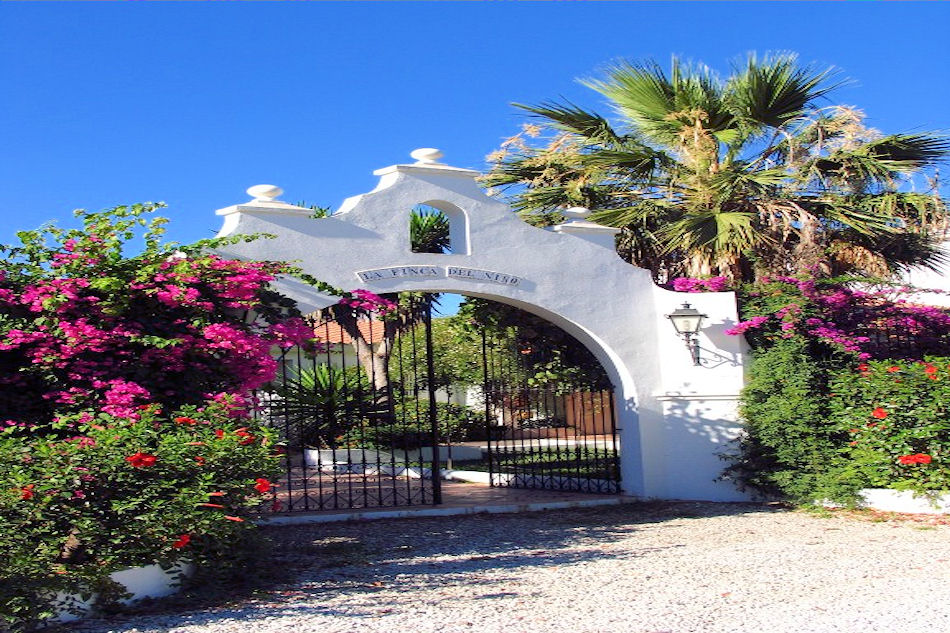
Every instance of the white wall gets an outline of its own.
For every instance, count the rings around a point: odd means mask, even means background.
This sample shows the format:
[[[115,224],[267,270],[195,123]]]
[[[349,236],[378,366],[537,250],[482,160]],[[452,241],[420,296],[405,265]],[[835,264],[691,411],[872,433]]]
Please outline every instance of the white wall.
[[[366,288],[375,292],[423,291],[456,293],[487,298],[519,307],[553,322],[587,346],[603,365],[615,387],[618,423],[622,445],[621,466],[623,491],[645,497],[723,500],[745,498],[727,484],[712,482],[724,465],[715,456],[736,432],[735,400],[742,385],[742,340],[722,334],[738,320],[733,293],[684,294],[658,289],[647,271],[624,263],[612,248],[612,229],[570,222],[550,232],[525,224],[505,205],[485,195],[474,179],[478,173],[427,162],[379,169],[380,183],[373,192],[348,199],[333,217],[311,220],[309,211],[271,200],[257,200],[219,210],[225,221],[220,235],[266,233],[277,235],[277,240],[259,240],[223,248],[222,255],[239,258],[292,260],[314,276],[343,289]],[[463,252],[450,254],[411,253],[409,242],[409,211],[420,202],[451,210],[453,242],[464,243]],[[665,316],[686,300],[711,318],[701,337],[705,363],[697,367]],[[335,301],[294,280],[282,280],[280,289],[298,301],[305,311],[327,306]],[[499,273],[489,280],[483,272]]]
[[[918,293],[911,298],[912,301],[923,304],[944,307],[950,307],[950,263],[940,266],[935,270],[923,268],[912,269],[905,277],[907,283],[925,290],[935,290],[939,292],[924,292]],[[950,258],[950,240],[942,243],[941,250]]]

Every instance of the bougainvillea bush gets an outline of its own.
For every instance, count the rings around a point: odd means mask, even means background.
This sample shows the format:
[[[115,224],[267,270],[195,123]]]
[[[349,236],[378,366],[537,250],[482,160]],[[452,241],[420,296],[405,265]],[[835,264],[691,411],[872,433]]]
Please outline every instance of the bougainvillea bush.
[[[49,611],[48,599],[56,589],[99,587],[115,569],[151,562],[169,563],[181,557],[197,562],[234,556],[250,526],[247,513],[271,490],[276,460],[268,431],[255,423],[249,413],[251,391],[272,379],[277,366],[270,353],[274,346],[306,345],[313,335],[290,303],[267,288],[276,275],[295,272],[280,263],[231,261],[212,254],[210,249],[235,240],[206,240],[186,247],[162,242],[164,219],[150,216],[160,205],[121,207],[98,213],[77,212],[83,228],[69,230],[50,227],[18,233],[21,245],[2,247],[3,263],[0,267],[0,535],[0,615],[18,626],[27,626]],[[344,293],[344,298],[365,302],[374,299]]]
[[[950,488],[941,447],[950,445],[950,433],[942,421],[947,362],[942,357],[950,355],[950,311],[912,303],[904,289],[867,290],[867,285],[832,279],[774,277],[740,290],[740,308],[744,320],[728,332],[735,335],[744,334],[753,346],[753,359],[739,409],[745,428],[737,453],[730,455],[725,477],[768,497],[783,497],[798,501],[828,499],[848,503],[855,501],[860,488],[885,487],[921,492]],[[892,418],[882,429],[874,414]]]
[[[269,380],[277,366],[269,353],[271,346],[312,335],[299,318],[283,316],[286,309],[266,284],[288,268],[278,263],[230,261],[207,253],[209,248],[225,240],[207,240],[188,246],[161,243],[164,218],[148,219],[158,205],[140,205],[98,213],[78,212],[84,228],[69,231],[52,227],[18,233],[22,245],[2,248],[5,261],[0,272],[0,423],[26,425],[41,432],[59,415],[92,407],[120,416],[132,413],[137,405],[156,402],[171,408],[204,400],[216,393],[245,393]],[[144,231],[144,248],[134,254],[125,252],[134,247],[138,229]],[[257,319],[244,319],[253,310]]]

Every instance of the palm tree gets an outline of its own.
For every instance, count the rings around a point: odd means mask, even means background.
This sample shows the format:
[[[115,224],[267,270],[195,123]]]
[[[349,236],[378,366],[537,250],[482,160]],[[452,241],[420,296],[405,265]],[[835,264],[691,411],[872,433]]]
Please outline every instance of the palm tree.
[[[568,102],[548,102],[535,106],[515,104],[542,120],[540,125],[529,125],[490,158],[494,168],[484,178],[485,184],[508,191],[513,207],[542,224],[557,221],[559,208],[582,205],[596,211],[591,219],[623,229],[617,247],[633,263],[651,269],[658,281],[675,276],[725,275],[735,280],[754,280],[764,273],[862,274],[882,277],[914,265],[936,265],[941,257],[934,244],[946,227],[947,209],[936,191],[935,178],[919,193],[920,183],[950,151],[947,139],[923,133],[884,135],[863,125],[863,113],[853,108],[818,103],[837,86],[833,71],[800,66],[793,54],[774,54],[760,60],[752,54],[724,80],[707,67],[673,60],[669,76],[654,62],[621,62],[607,69],[606,78],[581,82],[607,97],[621,121],[617,128],[606,118]]]

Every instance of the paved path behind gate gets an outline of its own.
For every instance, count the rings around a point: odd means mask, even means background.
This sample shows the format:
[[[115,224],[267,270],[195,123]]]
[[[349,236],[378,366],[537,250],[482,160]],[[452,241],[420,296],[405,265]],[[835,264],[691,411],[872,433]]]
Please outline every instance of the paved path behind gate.
[[[368,508],[348,510],[333,510],[305,513],[293,513],[269,517],[263,522],[271,524],[318,523],[354,520],[367,520],[419,516],[444,516],[466,514],[519,512],[552,509],[575,508],[617,504],[635,501],[635,498],[619,495],[600,495],[585,493],[486,486],[482,484],[443,481],[442,485],[443,503],[437,506],[429,505],[420,505],[384,508]]]

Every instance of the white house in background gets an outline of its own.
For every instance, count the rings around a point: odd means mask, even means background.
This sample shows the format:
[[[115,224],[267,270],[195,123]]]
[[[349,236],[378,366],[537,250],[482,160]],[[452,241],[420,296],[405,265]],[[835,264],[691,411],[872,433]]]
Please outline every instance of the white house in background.
[[[336,321],[328,320],[314,326],[315,337],[326,351],[318,354],[317,359],[321,362],[327,362],[333,367],[355,367],[359,365],[355,343],[351,336]],[[381,321],[364,317],[356,322],[363,340],[358,344],[369,343],[375,352],[384,339],[384,327]]]
[[[915,294],[912,300],[921,304],[945,307],[950,307],[950,262],[934,270],[922,268],[912,269],[905,278],[906,282],[915,287],[925,290],[935,290],[940,292],[923,292]],[[950,240],[942,242],[941,249],[950,261]]]
[[[272,234],[278,238],[236,244],[220,249],[223,256],[247,259],[294,260],[304,271],[345,290],[448,292],[487,298],[524,309],[555,324],[586,346],[603,366],[615,388],[617,421],[622,447],[620,463],[623,492],[644,497],[673,499],[738,500],[746,498],[729,483],[716,480],[723,466],[718,456],[740,432],[736,407],[743,380],[744,344],[741,338],[724,334],[739,321],[733,292],[693,294],[676,293],[655,286],[649,272],[621,260],[613,247],[616,230],[585,221],[582,213],[548,231],[524,223],[508,206],[486,195],[477,182],[478,172],[441,164],[438,150],[413,151],[414,163],[390,166],[373,172],[381,178],[374,191],[347,199],[333,216],[314,220],[311,211],[278,200],[280,188],[261,185],[247,190],[255,199],[219,210],[224,222],[219,235]],[[451,253],[413,253],[410,247],[409,212],[420,203],[440,209],[450,220]],[[666,316],[687,302],[709,317],[698,337],[702,361],[697,364]],[[293,279],[282,279],[278,289],[297,301],[305,313],[336,303],[336,299]]]

